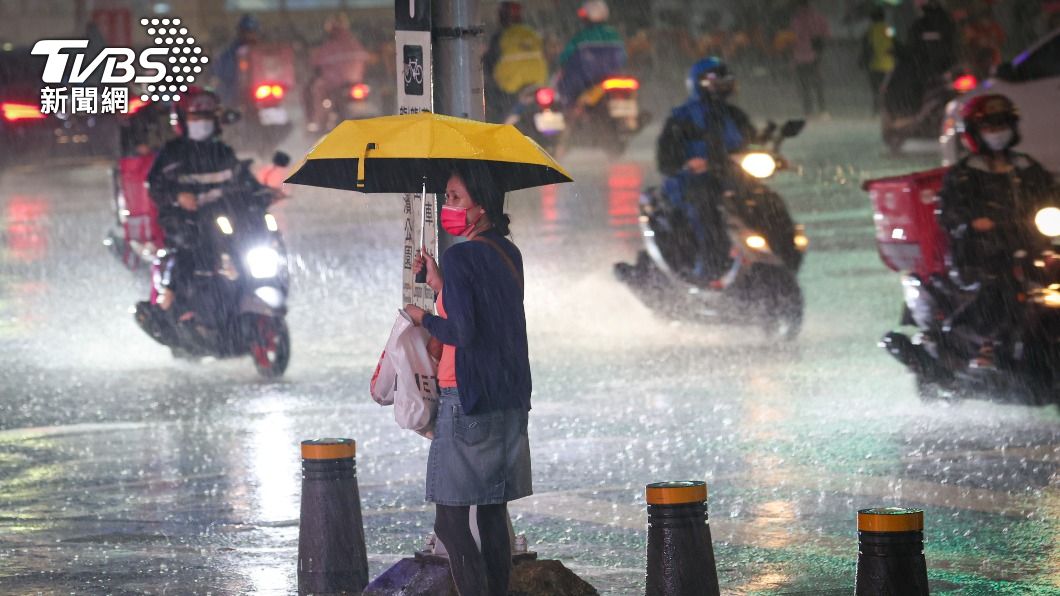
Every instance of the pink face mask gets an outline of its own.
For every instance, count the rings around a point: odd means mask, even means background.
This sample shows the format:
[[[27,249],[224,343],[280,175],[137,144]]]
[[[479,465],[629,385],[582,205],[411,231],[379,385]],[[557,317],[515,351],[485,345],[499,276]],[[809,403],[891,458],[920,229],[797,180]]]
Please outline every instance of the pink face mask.
[[[481,212],[474,222],[469,224],[467,218],[468,209],[463,209],[447,206],[443,206],[441,210],[441,224],[443,229],[450,234],[454,236],[462,236],[478,223],[484,213],[485,212]]]

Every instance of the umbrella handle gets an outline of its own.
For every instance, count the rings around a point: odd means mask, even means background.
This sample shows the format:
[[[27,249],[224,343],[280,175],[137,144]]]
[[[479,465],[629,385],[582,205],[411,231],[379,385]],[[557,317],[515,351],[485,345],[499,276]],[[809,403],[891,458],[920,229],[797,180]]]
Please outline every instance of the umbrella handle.
[[[425,181],[421,193],[421,205],[420,240],[420,246],[421,252],[425,247],[425,225],[426,203],[426,194]],[[427,270],[426,263],[424,263],[424,267],[415,277],[415,283],[426,283],[427,279]]]
[[[358,159],[356,188],[364,188],[366,184],[365,175],[365,168],[368,151],[377,149],[377,143],[371,142],[366,144],[365,148],[359,160]]]

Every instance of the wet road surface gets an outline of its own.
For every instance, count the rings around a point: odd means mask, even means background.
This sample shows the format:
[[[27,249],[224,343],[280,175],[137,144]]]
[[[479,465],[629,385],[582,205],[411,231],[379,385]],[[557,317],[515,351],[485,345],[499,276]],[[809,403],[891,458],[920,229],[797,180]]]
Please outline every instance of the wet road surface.
[[[732,594],[851,593],[857,549],[854,515],[859,508],[896,505],[925,508],[928,572],[936,594],[1060,594],[1060,417],[1057,410],[982,402],[926,406],[919,403],[910,376],[874,344],[898,320],[901,292],[898,278],[875,255],[871,209],[859,185],[865,179],[934,165],[934,157],[881,158],[876,124],[866,121],[813,122],[787,149],[797,168],[773,181],[808,232],[812,247],[800,277],[808,304],[804,334],[792,345],[772,346],[751,328],[713,328],[670,322],[647,311],[610,273],[613,262],[632,259],[639,247],[635,205],[640,187],[656,182],[647,135],[622,162],[608,163],[601,153],[575,152],[567,163],[577,183],[510,195],[514,239],[523,251],[534,392],[531,425],[535,495],[511,504],[514,525],[542,556],[561,559],[607,595],[643,593],[646,482],[701,478],[710,484],[709,511],[722,588]],[[291,367],[280,382],[258,380],[250,360],[191,363],[177,361],[138,330],[127,309],[147,293],[147,273],[126,271],[99,243],[111,221],[109,171],[100,165],[13,171],[0,178],[0,544],[0,593],[293,593],[295,586],[299,496],[299,440],[331,435],[356,438],[371,576],[422,545],[434,518],[422,495],[428,441],[402,430],[368,397],[367,384],[400,302],[401,205],[397,199],[297,188],[295,197],[275,209],[292,254]]]

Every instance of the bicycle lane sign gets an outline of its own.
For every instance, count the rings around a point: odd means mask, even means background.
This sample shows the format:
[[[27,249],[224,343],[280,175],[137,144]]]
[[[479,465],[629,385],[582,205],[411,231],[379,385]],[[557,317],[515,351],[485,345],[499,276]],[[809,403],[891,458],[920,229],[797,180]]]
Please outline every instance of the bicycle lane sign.
[[[433,110],[433,101],[431,83],[431,68],[432,62],[430,0],[395,0],[395,34],[396,62],[399,66],[397,74],[397,114],[407,114]]]

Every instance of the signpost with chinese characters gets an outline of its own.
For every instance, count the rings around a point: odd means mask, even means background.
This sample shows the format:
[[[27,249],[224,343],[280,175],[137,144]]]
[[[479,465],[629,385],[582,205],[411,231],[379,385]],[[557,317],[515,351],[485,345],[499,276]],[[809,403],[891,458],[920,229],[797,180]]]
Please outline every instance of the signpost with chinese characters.
[[[397,114],[411,114],[433,110],[431,74],[432,69],[431,28],[431,0],[395,0],[395,38],[397,73]],[[437,255],[438,240],[436,220],[436,202],[433,194],[426,195],[426,205],[421,199],[421,194],[404,194],[404,217],[403,282],[402,296],[403,303],[411,303],[433,312],[434,304],[433,291],[424,284],[416,283],[412,268],[413,257],[420,248],[421,241],[431,255]]]

